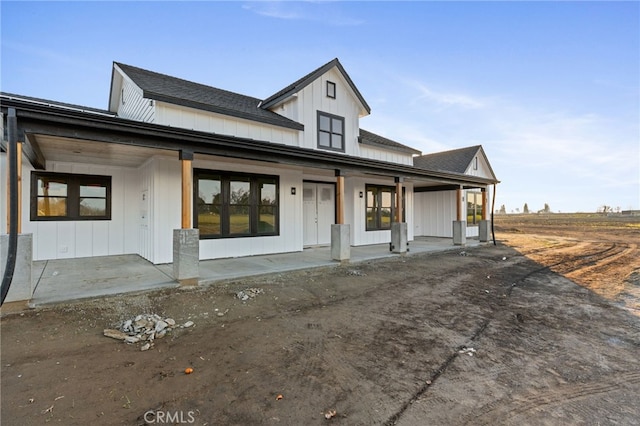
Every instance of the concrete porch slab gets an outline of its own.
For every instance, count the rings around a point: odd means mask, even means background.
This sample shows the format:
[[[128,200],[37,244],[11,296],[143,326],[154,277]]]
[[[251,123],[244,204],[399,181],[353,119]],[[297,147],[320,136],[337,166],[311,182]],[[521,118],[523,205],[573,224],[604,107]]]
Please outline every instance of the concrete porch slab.
[[[173,264],[155,265],[137,255],[120,255],[75,259],[64,259],[33,262],[34,295],[29,305],[33,307],[67,301],[180,286],[173,278]],[[329,266],[338,266],[341,262],[331,260],[331,247],[319,247],[307,248],[300,252],[200,261],[199,268],[200,274],[199,285],[209,285],[219,281],[258,275]],[[451,250],[461,250],[461,246],[454,246],[450,238],[419,237],[410,242],[407,256],[423,253]],[[349,263],[356,264],[360,262],[399,256],[391,252],[388,243],[374,245],[351,247],[351,258]],[[467,240],[466,249],[480,244],[478,240]]]

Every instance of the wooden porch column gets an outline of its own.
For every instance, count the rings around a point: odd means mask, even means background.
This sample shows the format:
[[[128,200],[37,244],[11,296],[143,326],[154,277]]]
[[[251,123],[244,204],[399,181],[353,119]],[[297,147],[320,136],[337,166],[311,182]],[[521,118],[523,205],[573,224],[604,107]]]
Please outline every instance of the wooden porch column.
[[[336,170],[335,173],[337,179],[336,192],[336,224],[344,224],[344,172],[340,170]]]
[[[487,193],[486,188],[482,188],[481,190],[482,204],[482,220],[486,220],[488,219],[487,212]]]
[[[402,196],[402,184],[404,179],[401,177],[395,177],[396,187],[396,210],[395,221],[399,223],[402,222],[403,213]]]
[[[462,221],[462,187],[461,187],[457,189],[456,190],[456,215],[457,221]]]
[[[16,144],[17,158],[17,205],[18,209],[17,222],[17,233],[21,235],[22,215],[22,142],[18,140]],[[7,144],[6,148],[7,154],[6,159],[7,157],[7,208],[6,212],[7,216],[6,229],[8,235],[10,231],[10,224],[11,220],[10,215],[10,197],[11,199],[10,184],[11,175],[13,172],[11,169],[9,159],[11,154],[11,144]]]
[[[190,151],[181,150],[179,156],[182,168],[182,194],[181,225],[182,229],[188,229],[192,228],[192,220],[193,216],[192,205],[193,182],[192,163],[194,154]]]

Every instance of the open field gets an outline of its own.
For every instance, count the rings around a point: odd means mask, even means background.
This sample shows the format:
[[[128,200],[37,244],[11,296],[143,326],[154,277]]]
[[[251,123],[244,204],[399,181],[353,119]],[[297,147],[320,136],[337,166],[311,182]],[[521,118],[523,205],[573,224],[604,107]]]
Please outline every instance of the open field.
[[[414,255],[370,262],[236,280],[203,288],[169,290],[66,304],[1,318],[1,425],[85,424],[124,425],[159,424],[170,415],[173,424],[222,425],[449,425],[478,425],[637,424],[640,417],[640,319],[633,293],[638,291],[640,228],[637,221],[583,220],[553,217],[496,217],[498,244],[426,255]],[[192,320],[195,327],[177,328],[148,351],[103,336],[101,332],[143,312],[173,317],[179,324]],[[239,301],[234,292],[254,287],[265,291],[248,301]],[[195,370],[185,375],[186,366]]]

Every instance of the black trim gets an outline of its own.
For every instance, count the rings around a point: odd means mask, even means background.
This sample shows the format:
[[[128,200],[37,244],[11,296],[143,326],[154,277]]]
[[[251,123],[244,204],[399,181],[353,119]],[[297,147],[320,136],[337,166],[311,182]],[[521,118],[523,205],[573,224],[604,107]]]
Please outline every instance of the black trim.
[[[327,97],[332,99],[336,99],[336,83],[330,81],[326,81],[326,95]]]
[[[218,205],[220,217],[220,234],[206,234],[200,233],[200,239],[214,239],[248,237],[279,236],[280,198],[280,185],[279,176],[275,175],[252,174],[235,172],[204,169],[194,169],[193,201],[194,205],[193,212],[193,227],[198,229],[199,209],[199,179],[208,177],[220,179],[220,203],[205,203]],[[261,204],[259,197],[259,184],[267,180],[275,181],[276,189],[275,217],[274,226],[275,230],[270,232],[259,232],[260,225],[259,216],[261,207],[268,207]],[[233,233],[231,229],[230,216],[231,206],[245,206],[249,212],[249,233]],[[235,180],[243,180],[249,182],[250,186],[248,202],[231,204],[230,189],[230,183]]]
[[[345,152],[346,139],[345,136],[346,131],[345,126],[345,121],[344,117],[317,110],[317,147],[321,149],[341,152]],[[322,117],[329,118],[330,126],[330,131],[321,130],[320,125],[320,121]],[[336,148],[332,146],[332,135],[340,135],[342,140],[341,148]],[[333,119],[341,121],[342,133],[334,132],[333,123]],[[320,144],[320,134],[329,134],[329,146],[323,145]]]
[[[194,153],[281,163],[327,169],[341,168],[345,170],[387,176],[403,175],[408,178],[431,180],[439,180],[444,184],[466,185],[472,187],[498,183],[498,180],[451,172],[428,170],[406,165],[346,155],[341,155],[316,149],[303,148],[250,139],[222,135],[149,123],[70,110],[36,104],[26,101],[6,98],[1,96],[2,111],[6,113],[8,107],[15,107],[18,118],[18,127],[26,134],[55,136],[73,139],[91,140],[118,144],[176,151],[190,147]]]
[[[111,220],[112,177],[103,175],[92,175],[63,173],[32,171],[31,176],[30,209],[30,221],[64,221]],[[38,178],[53,178],[66,181],[67,189],[66,215],[62,216],[38,216],[38,198],[43,198],[38,193]],[[80,214],[80,206],[81,198],[92,198],[105,199],[105,215],[97,216],[84,216]],[[106,188],[106,192],[105,197],[80,197],[80,188],[82,185],[99,184]]]

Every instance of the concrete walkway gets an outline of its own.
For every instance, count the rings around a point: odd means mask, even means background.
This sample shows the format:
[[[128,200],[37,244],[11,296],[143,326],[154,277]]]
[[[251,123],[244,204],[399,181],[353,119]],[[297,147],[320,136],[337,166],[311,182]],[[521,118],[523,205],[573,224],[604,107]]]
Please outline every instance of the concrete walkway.
[[[34,295],[28,306],[33,307],[67,301],[133,292],[175,287],[179,286],[173,278],[173,264],[155,265],[137,255],[119,255],[76,259],[66,259],[43,261],[35,261],[33,265]],[[257,275],[319,267],[338,266],[339,262],[331,260],[330,247],[305,248],[302,252],[200,261],[200,285],[209,285],[218,281]],[[465,247],[454,246],[450,238],[434,238],[420,237],[410,243],[408,256],[420,253],[453,250],[463,251]],[[351,247],[351,263],[398,256],[389,251],[389,244]],[[479,245],[479,241],[467,239],[466,247]]]

